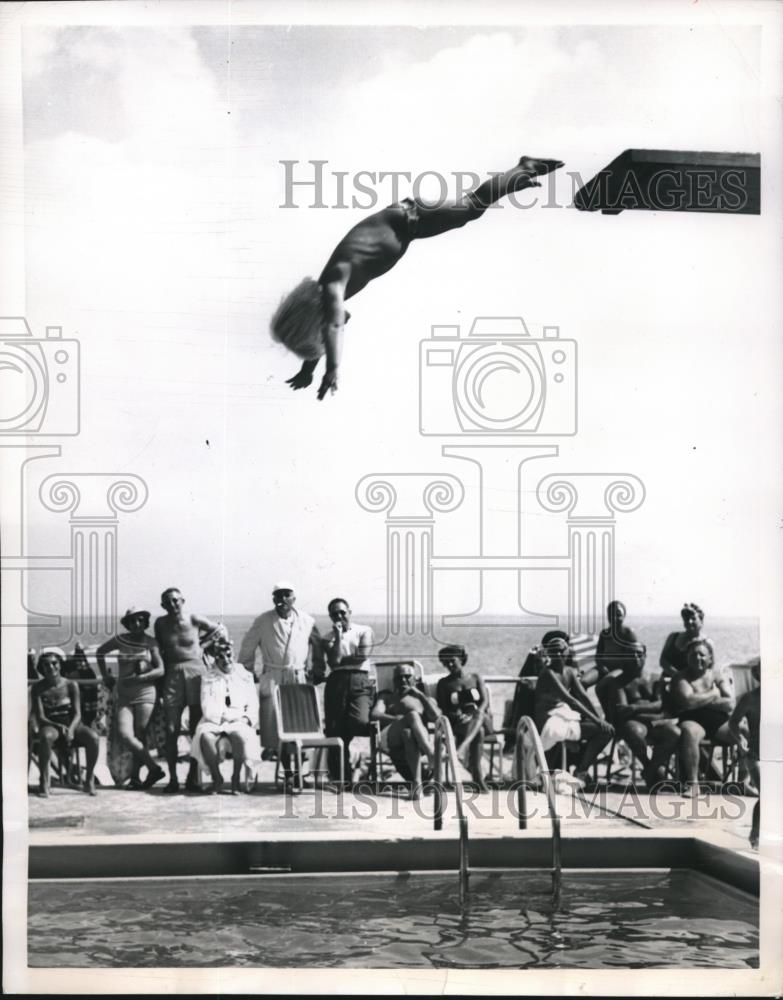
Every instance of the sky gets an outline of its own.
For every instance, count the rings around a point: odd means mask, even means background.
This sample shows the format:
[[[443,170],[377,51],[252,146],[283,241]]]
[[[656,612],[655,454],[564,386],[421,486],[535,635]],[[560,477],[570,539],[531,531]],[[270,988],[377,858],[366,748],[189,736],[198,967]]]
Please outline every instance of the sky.
[[[153,605],[164,586],[181,586],[193,611],[234,614],[264,611],[275,579],[294,579],[302,606],[321,613],[333,594],[347,595],[356,610],[379,612],[386,606],[385,517],[360,509],[355,486],[367,474],[425,472],[458,475],[466,489],[463,505],[435,522],[438,555],[478,551],[478,480],[474,467],[440,453],[445,439],[418,434],[419,346],[436,324],[460,325],[463,337],[475,316],[522,316],[535,339],[548,324],[578,343],[578,434],[554,440],[560,453],[527,466],[522,532],[526,554],[560,554],[568,548],[565,519],[537,509],[532,495],[539,477],[551,473],[630,473],[644,482],[646,497],[639,510],[616,517],[616,591],[636,614],[676,614],[683,601],[696,601],[715,615],[757,615],[762,537],[776,482],[765,442],[781,413],[760,387],[780,359],[770,295],[769,232],[762,217],[627,212],[613,218],[572,208],[573,181],[563,170],[535,206],[491,211],[470,227],[413,245],[395,269],[351,301],[339,392],[323,402],[284,385],[299,363],[268,336],[268,320],[281,296],[306,273],[317,276],[336,241],[370,210],[311,207],[304,187],[286,209],[282,160],[294,160],[306,180],[309,160],[324,160],[327,179],[338,171],[436,171],[453,183],[454,171],[502,171],[524,153],[558,158],[585,180],[628,147],[755,152],[762,148],[761,35],[754,26],[721,26],[703,18],[690,27],[336,27],[278,26],[26,27],[23,32],[24,245],[26,314],[36,337],[54,323],[82,345],[82,431],[63,442],[63,457],[31,467],[27,489],[29,554],[50,555],[68,549],[67,517],[39,509],[39,481],[54,471],[126,472],[143,477],[150,495],[142,510],[120,518],[118,603]],[[480,598],[475,571],[435,576],[435,605],[443,614],[469,611]],[[525,584],[525,604],[541,612],[565,609],[560,576]],[[68,611],[63,586],[37,573],[30,586],[30,606],[52,614]],[[513,491],[489,491],[485,516],[514,525],[517,499]],[[486,612],[512,611],[517,593],[511,585]],[[377,184],[378,207],[392,200],[389,184]],[[421,193],[439,194],[433,177]],[[325,200],[337,200],[331,179]]]

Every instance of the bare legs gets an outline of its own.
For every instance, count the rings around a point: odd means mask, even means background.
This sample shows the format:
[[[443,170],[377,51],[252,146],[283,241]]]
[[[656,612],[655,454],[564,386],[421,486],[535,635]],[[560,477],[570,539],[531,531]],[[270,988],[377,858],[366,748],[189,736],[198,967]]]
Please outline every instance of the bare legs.
[[[561,161],[537,159],[525,156],[511,169],[493,176],[457,202],[447,204],[429,205],[417,203],[419,219],[417,238],[429,238],[462,226],[480,217],[491,205],[512,192],[539,185],[535,178],[562,166]]]
[[[218,748],[218,741],[222,738],[228,738],[232,749],[233,769],[231,785],[231,794],[239,794],[241,769],[247,758],[246,744],[241,734],[237,732],[219,734],[203,732],[200,738],[200,748],[211,775],[213,783],[213,791],[218,793],[223,790],[224,783],[220,768],[220,756]]]
[[[681,733],[680,754],[681,771],[684,784],[694,791],[699,791],[698,777],[700,754],[700,742],[706,738],[706,730],[697,722],[691,719],[680,722]],[[734,740],[727,724],[722,724],[711,736],[712,742],[720,744],[732,744]]]
[[[39,794],[44,797],[48,797],[50,788],[50,768],[52,756],[54,752],[67,754],[69,749],[59,730],[51,726],[44,726],[39,733],[38,745],[40,773]],[[99,750],[99,737],[93,730],[83,725],[78,725],[73,736],[73,745],[85,747],[86,771],[83,788],[86,794],[95,795],[94,769],[97,762]]]
[[[178,740],[181,729],[181,720],[185,705],[172,703],[165,706],[166,716],[166,756],[169,772],[169,781],[165,791],[175,793],[179,791],[179,783],[177,775],[178,747]],[[189,768],[185,786],[187,790],[194,791],[200,790],[200,785],[197,762],[190,757]],[[197,725],[201,717],[201,710],[200,705],[191,704],[187,705],[189,717],[188,731],[192,740]]]
[[[629,720],[621,729],[620,734],[627,744],[636,758],[641,762],[645,779],[648,786],[665,779],[668,761],[676,749],[680,736],[680,730],[675,720],[668,720],[657,726],[653,726],[639,720]],[[652,757],[649,757],[648,738],[652,743]]]
[[[600,752],[612,738],[612,732],[605,732],[592,722],[583,719],[581,723],[581,734],[587,741],[582,751],[575,773],[575,777],[582,777],[587,773],[597,758]]]
[[[144,787],[150,787],[155,781],[160,780],[164,773],[154,761],[146,744],[147,730],[155,704],[124,705],[119,708],[117,720],[119,734],[134,755],[134,761],[131,782],[131,787],[141,787],[139,776],[141,766],[146,765],[148,769],[148,781],[144,782]]]
[[[220,792],[223,787],[223,779],[219,767],[217,744],[219,736],[216,734],[206,732],[201,734],[200,743],[200,747],[210,772],[213,782],[213,792]]]
[[[476,714],[467,727],[455,726],[455,734],[461,738],[456,747],[457,756],[469,769],[472,779],[477,785],[480,791],[487,791],[488,788],[484,780],[482,766],[482,743],[485,715],[481,712]]]

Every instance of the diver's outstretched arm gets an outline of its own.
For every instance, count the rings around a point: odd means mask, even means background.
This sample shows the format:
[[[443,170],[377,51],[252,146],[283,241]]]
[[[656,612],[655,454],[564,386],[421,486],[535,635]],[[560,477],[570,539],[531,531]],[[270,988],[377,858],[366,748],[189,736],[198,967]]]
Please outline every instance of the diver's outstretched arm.
[[[337,389],[339,365],[342,351],[343,334],[346,317],[344,302],[344,295],[345,283],[341,279],[328,282],[324,287],[323,294],[324,307],[326,315],[326,324],[324,336],[326,359],[326,370],[321,382],[318,392],[318,399],[323,400],[328,392],[334,393]]]

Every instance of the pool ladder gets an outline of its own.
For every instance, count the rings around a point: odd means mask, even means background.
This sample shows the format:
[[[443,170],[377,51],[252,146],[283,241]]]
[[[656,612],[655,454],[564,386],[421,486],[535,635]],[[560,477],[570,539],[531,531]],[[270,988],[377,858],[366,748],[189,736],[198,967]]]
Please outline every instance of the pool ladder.
[[[523,830],[527,828],[527,789],[528,777],[525,767],[525,745],[532,747],[539,773],[541,775],[552,828],[552,877],[559,883],[561,872],[561,842],[560,819],[557,813],[554,784],[548,766],[538,730],[533,720],[525,715],[519,721],[516,729],[515,752],[515,763],[519,828]]]
[[[454,784],[456,808],[459,825],[459,876],[460,900],[464,899],[467,892],[469,875],[468,824],[463,805],[463,785],[457,767],[457,755],[453,732],[448,719],[443,715],[435,720],[434,740],[435,758],[434,779],[434,829],[439,832],[443,827],[444,801],[444,791],[443,780],[445,776],[443,766],[445,753],[445,762],[449,765]]]

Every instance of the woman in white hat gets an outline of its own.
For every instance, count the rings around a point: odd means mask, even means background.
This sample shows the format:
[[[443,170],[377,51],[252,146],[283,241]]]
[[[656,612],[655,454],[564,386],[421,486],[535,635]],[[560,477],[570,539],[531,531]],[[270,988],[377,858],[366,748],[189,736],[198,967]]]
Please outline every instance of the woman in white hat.
[[[110,639],[97,650],[97,661],[104,682],[110,690],[114,685],[116,679],[107,671],[105,657],[116,652],[118,665],[117,692],[117,720],[120,737],[133,754],[133,767],[128,788],[134,789],[149,788],[166,775],[153,759],[147,746],[147,731],[157,697],[156,681],[163,677],[164,668],[156,640],[146,633],[151,617],[150,611],[132,607],[127,610],[120,623],[127,631]],[[143,763],[147,766],[147,776],[142,783],[139,773]]]
[[[223,633],[216,635],[212,642],[205,643],[204,658],[209,669],[202,680],[201,693],[202,716],[195,731],[191,746],[191,756],[204,768],[209,770],[213,780],[213,792],[222,792],[224,782],[219,768],[218,739],[224,735],[231,744],[233,763],[231,794],[238,794],[240,789],[240,775],[243,764],[255,771],[260,762],[261,748],[256,730],[259,717],[258,697],[253,674],[242,665],[234,660],[231,640]]]

